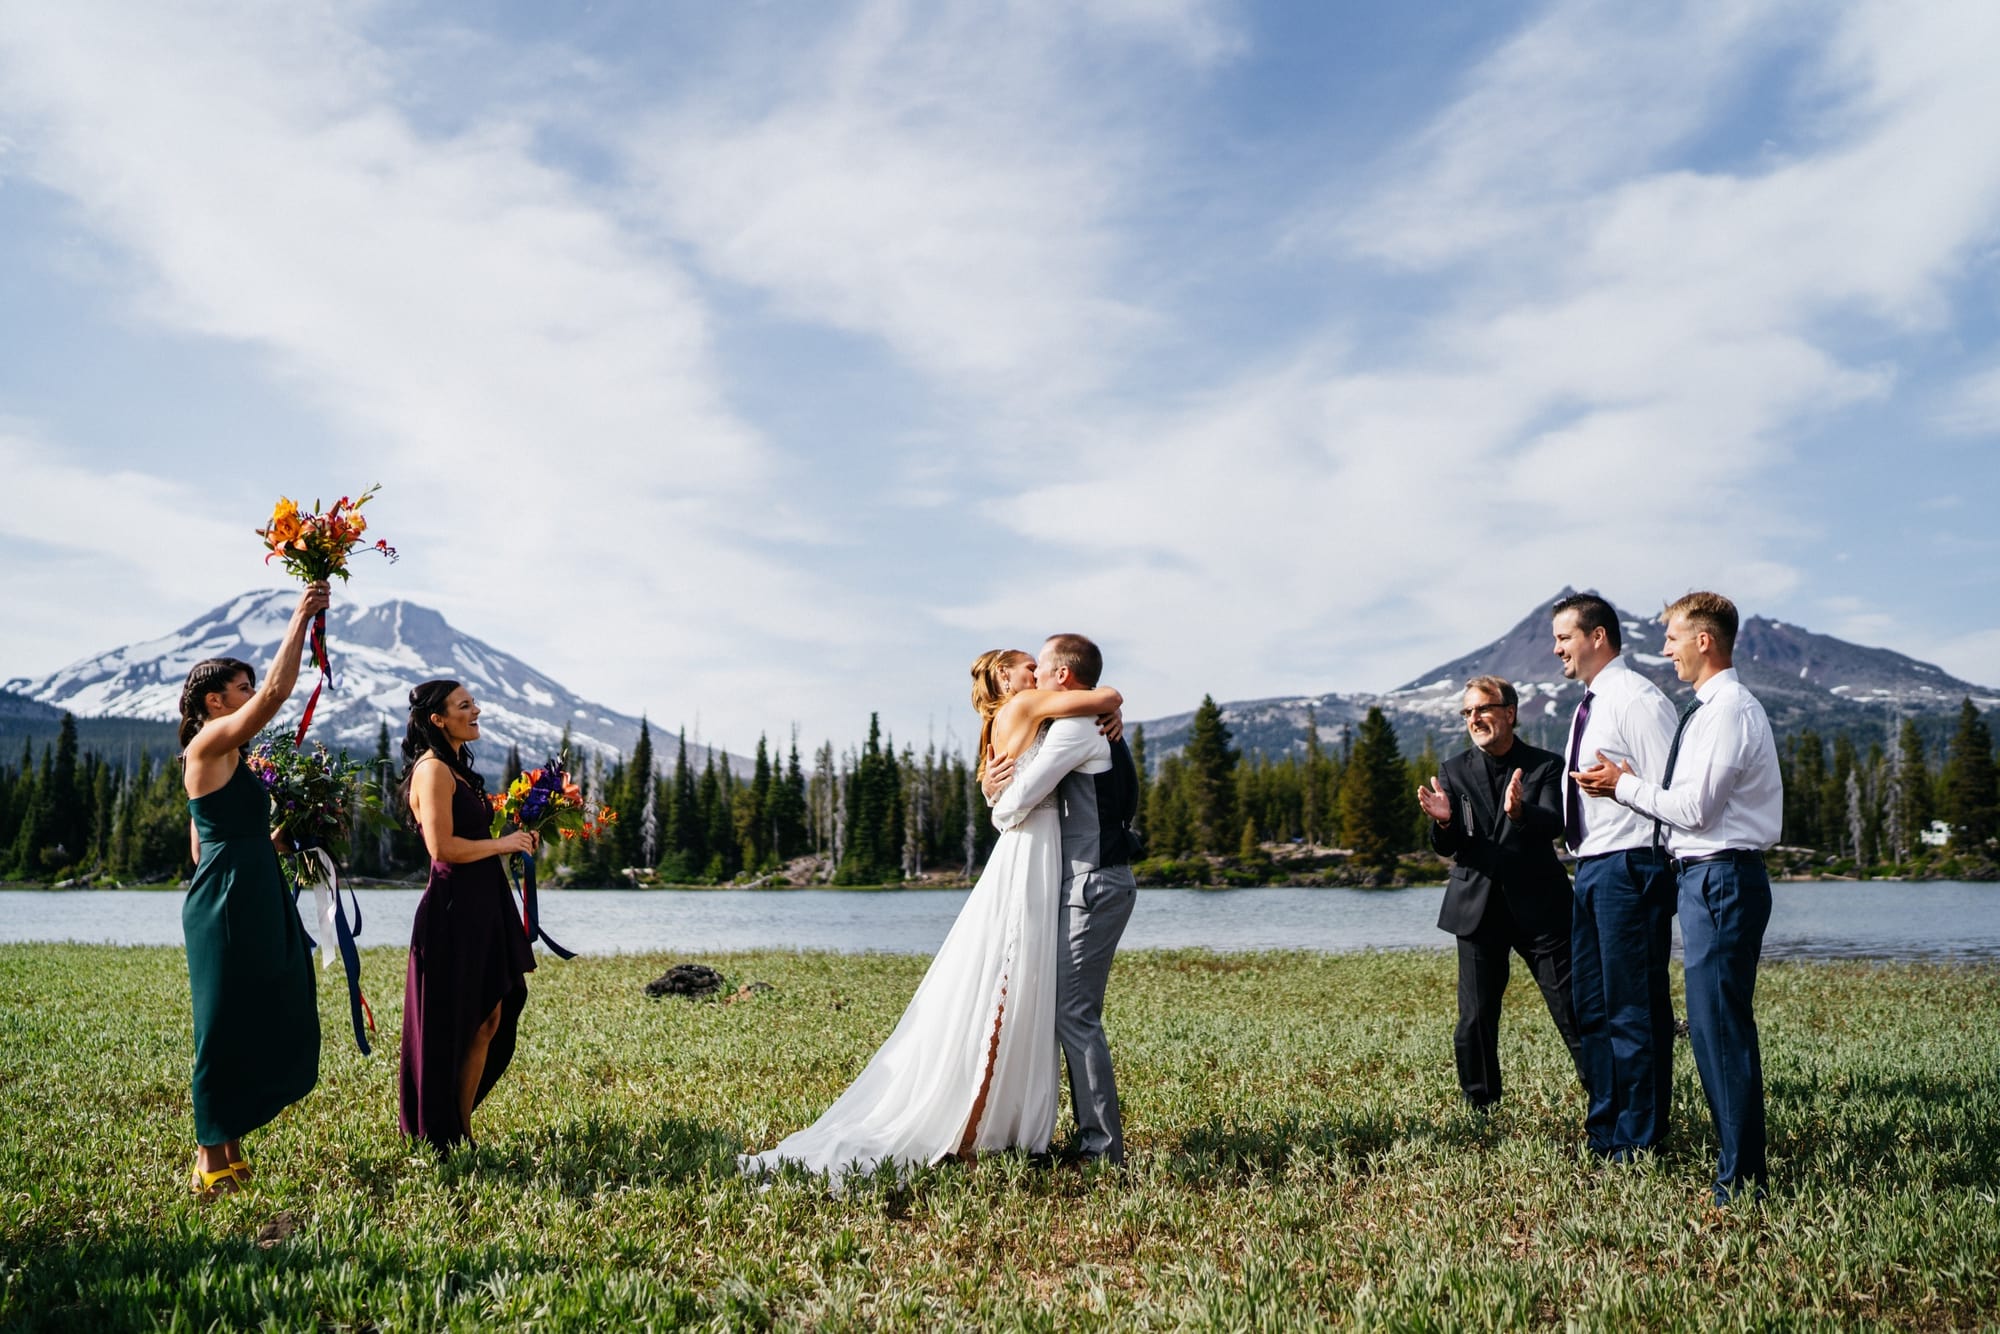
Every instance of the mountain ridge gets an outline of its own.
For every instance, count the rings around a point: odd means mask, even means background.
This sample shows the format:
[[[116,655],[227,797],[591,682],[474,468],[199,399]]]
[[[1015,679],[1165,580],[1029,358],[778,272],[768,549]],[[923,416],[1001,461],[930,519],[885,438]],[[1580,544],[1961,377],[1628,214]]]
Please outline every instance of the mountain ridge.
[[[354,751],[373,750],[382,723],[399,739],[407,717],[407,691],[419,681],[442,677],[466,682],[482,709],[479,764],[497,773],[510,745],[518,745],[524,762],[532,763],[557,750],[566,724],[578,756],[593,755],[608,763],[633,751],[642,720],[582,698],[529,664],[453,627],[439,611],[402,599],[373,604],[338,603],[328,614],[328,646],[337,685],[322,693],[315,716],[314,738]],[[135,719],[171,723],[178,718],[179,691],[189,668],[204,657],[237,657],[264,670],[281,642],[298,595],[292,590],[255,590],[239,595],[168,634],[94,654],[40,678],[17,677],[0,683],[0,700],[8,693],[34,706],[73,713],[84,719]],[[296,721],[311,690],[312,669],[308,663],[297,690],[278,715],[281,722]],[[655,753],[665,760],[681,740],[676,732],[653,727]],[[712,748],[692,743],[690,762],[702,764]],[[715,757],[740,769],[749,762],[716,749]],[[12,704],[11,710],[32,724],[32,710]]]
[[[1220,703],[1238,749],[1278,756],[1304,748],[1308,710],[1323,736],[1337,735],[1340,726],[1357,726],[1370,707],[1382,707],[1404,744],[1419,749],[1427,737],[1449,752],[1463,737],[1457,712],[1464,680],[1476,675],[1497,674],[1514,683],[1520,696],[1520,732],[1533,745],[1558,746],[1583,687],[1563,678],[1553,651],[1550,607],[1578,590],[1565,586],[1489,642],[1385,692],[1331,692]],[[1911,714],[1955,710],[1965,697],[1986,711],[2000,706],[2000,690],[1959,680],[1935,666],[1889,649],[1858,645],[1771,618],[1750,615],[1740,625],[1734,660],[1745,683],[1760,698],[1779,733],[1813,727],[1828,731],[1886,722]],[[1687,691],[1662,653],[1664,628],[1655,617],[1640,617],[1617,607],[1626,656],[1632,665],[1676,699]],[[1179,750],[1193,715],[1191,711],[1144,722],[1148,755],[1158,760]]]

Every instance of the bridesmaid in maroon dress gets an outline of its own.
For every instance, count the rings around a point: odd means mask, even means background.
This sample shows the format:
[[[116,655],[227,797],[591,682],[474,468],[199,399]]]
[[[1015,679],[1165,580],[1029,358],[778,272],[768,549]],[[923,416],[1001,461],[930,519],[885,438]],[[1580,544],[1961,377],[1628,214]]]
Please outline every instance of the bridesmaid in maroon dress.
[[[403,797],[431,856],[429,880],[415,916],[408,965],[401,1051],[399,1118],[403,1134],[424,1139],[441,1152],[471,1137],[471,1114],[506,1070],[514,1051],[518,1019],[527,998],[525,974],[536,967],[531,945],[515,912],[501,857],[514,852],[534,853],[539,836],[521,831],[490,839],[491,809],[482,778],[473,767],[470,744],[479,737],[479,709],[463,685],[440,679],[413,688],[404,748]]]

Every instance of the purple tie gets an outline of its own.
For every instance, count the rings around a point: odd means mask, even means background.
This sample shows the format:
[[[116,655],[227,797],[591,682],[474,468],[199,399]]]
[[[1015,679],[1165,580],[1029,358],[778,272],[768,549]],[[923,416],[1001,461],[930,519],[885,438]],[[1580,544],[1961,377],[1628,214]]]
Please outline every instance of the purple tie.
[[[1572,853],[1579,848],[1584,838],[1581,795],[1575,778],[1565,775],[1565,844]],[[1588,723],[1591,702],[1595,695],[1587,689],[1575,715],[1573,736],[1569,756],[1568,772],[1572,774],[1579,768],[1581,742]]]

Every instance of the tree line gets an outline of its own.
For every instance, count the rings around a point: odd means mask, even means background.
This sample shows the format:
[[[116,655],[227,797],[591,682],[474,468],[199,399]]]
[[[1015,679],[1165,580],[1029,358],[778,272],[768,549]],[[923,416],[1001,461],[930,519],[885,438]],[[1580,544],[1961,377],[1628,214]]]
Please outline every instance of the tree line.
[[[589,799],[616,808],[620,817],[602,839],[553,843],[543,851],[545,873],[578,885],[754,882],[775,876],[838,884],[897,884],[939,872],[970,877],[984,861],[996,837],[968,758],[954,751],[895,744],[872,715],[865,743],[841,752],[827,741],[805,758],[795,733],[783,758],[760,737],[749,776],[737,774],[711,750],[695,764],[683,735],[670,762],[656,754],[647,722],[631,755],[580,762],[577,779]],[[1407,758],[1382,710],[1372,708],[1358,726],[1325,738],[1309,714],[1303,747],[1277,757],[1239,753],[1217,703],[1205,696],[1179,752],[1151,765],[1142,727],[1128,734],[1142,779],[1138,829],[1156,873],[1169,879],[1198,871],[1193,859],[1218,858],[1255,870],[1273,844],[1333,848],[1380,877],[1425,844],[1424,821],[1412,794],[1440,765],[1434,741]],[[2000,826],[2000,779],[1991,731],[1968,699],[1939,749],[1913,718],[1874,738],[1800,731],[1782,739],[1780,759],[1786,791],[1783,843],[1812,850],[1841,869],[1965,872],[1989,861]],[[76,719],[65,714],[56,741],[0,765],[0,877],[33,882],[159,881],[188,875],[188,812],[177,761],[144,749],[115,758],[78,746]],[[361,876],[400,877],[422,872],[427,859],[417,836],[392,817],[398,773],[384,724],[357,791],[347,870]],[[517,750],[507,755],[503,783],[523,770]]]

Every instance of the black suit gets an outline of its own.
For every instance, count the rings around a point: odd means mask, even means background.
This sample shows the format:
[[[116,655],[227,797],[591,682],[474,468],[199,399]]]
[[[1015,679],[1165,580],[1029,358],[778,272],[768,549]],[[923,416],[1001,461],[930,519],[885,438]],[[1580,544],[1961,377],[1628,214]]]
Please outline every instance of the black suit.
[[[1432,847],[1454,861],[1437,925],[1458,937],[1459,1019],[1454,1041],[1459,1079],[1467,1100],[1480,1107],[1499,1101],[1502,1089],[1498,1057],[1498,1023],[1512,953],[1519,953],[1529,965],[1582,1079],[1581,1049],[1570,990],[1571,886],[1553,843],[1563,832],[1561,757],[1516,739],[1496,767],[1476,748],[1454,756],[1441,766],[1441,780],[1452,800],[1453,816],[1448,826],[1430,825]],[[1522,773],[1524,808],[1520,821],[1508,819],[1504,812],[1505,784],[1517,768]]]

